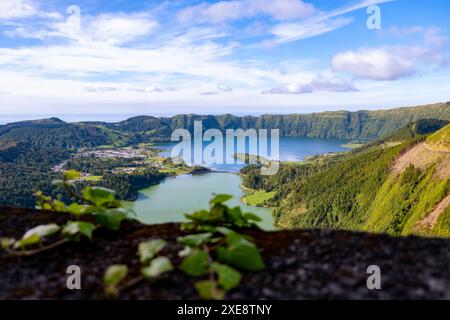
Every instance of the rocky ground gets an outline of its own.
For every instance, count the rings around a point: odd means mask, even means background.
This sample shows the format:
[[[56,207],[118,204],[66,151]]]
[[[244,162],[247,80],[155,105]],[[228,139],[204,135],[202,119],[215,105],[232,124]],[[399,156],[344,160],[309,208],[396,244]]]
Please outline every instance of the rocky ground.
[[[409,237],[405,238],[395,238],[383,235],[318,230],[267,232],[250,230],[245,232],[250,234],[261,249],[267,266],[263,271],[245,274],[242,284],[227,295],[227,299],[450,299],[450,240]],[[181,248],[174,239],[181,234],[178,224],[170,224],[146,226],[135,222],[126,222],[120,232],[98,231],[92,242],[68,243],[59,248],[36,256],[19,258],[8,256],[4,251],[0,251],[0,299],[104,299],[102,280],[103,273],[109,264],[126,264],[130,266],[131,277],[139,275],[139,262],[136,253],[138,243],[149,238],[164,238],[172,243],[164,251],[176,265],[180,261],[176,254]],[[199,299],[193,287],[194,280],[175,270],[152,283],[144,282],[121,293],[120,299]],[[57,221],[63,223],[67,216],[60,214],[17,209],[0,209],[0,237],[20,237],[27,229],[37,225]],[[82,290],[69,291],[66,287],[66,268],[70,265],[79,265],[82,271]],[[368,290],[366,286],[367,275],[366,270],[369,265],[378,265],[381,269],[381,290]]]

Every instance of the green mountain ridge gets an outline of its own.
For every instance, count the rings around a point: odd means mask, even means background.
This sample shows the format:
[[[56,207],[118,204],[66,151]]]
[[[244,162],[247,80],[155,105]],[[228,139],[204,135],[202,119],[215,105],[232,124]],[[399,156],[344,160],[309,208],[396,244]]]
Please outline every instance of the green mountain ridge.
[[[436,132],[450,123],[450,121],[445,120],[427,119],[423,119],[416,122],[410,124],[385,137],[382,137],[381,140],[386,141],[402,141],[415,138],[424,135],[430,134]]]
[[[45,146],[69,148],[92,147],[104,145],[122,145],[153,141],[168,141],[174,129],[187,129],[192,132],[195,121],[202,121],[203,129],[216,128],[223,131],[227,129],[280,129],[280,136],[295,136],[317,138],[335,138],[353,140],[371,140],[386,136],[411,123],[424,119],[434,119],[444,121],[450,121],[450,102],[415,107],[373,111],[361,111],[353,112],[343,111],[303,114],[247,116],[240,117],[228,114],[222,115],[197,115],[191,114],[166,117],[138,116],[117,123],[95,122],[67,123],[56,118],[19,122],[0,126],[0,145],[12,140],[25,142],[38,146]]]

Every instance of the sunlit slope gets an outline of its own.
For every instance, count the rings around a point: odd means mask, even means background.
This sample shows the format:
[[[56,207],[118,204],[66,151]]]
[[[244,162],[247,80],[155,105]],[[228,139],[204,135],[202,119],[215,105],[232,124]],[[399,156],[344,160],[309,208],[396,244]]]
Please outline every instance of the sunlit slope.
[[[415,139],[404,140],[406,130],[393,134],[403,140],[392,143],[381,142],[343,157],[323,170],[305,179],[293,181],[294,188],[281,202],[275,214],[276,221],[281,227],[296,228],[334,228],[386,233],[397,235],[417,234],[431,236],[450,236],[450,150],[449,146],[450,124],[426,138],[414,132]]]
[[[450,152],[450,126],[447,126],[431,135],[427,140],[426,143],[435,150],[440,151],[446,152]]]
[[[395,161],[391,173],[379,191],[376,198],[371,207],[364,230],[381,232],[385,231],[395,234],[420,234],[424,235],[449,236],[450,232],[449,208],[450,202],[450,124],[430,136],[424,141],[410,148]]]

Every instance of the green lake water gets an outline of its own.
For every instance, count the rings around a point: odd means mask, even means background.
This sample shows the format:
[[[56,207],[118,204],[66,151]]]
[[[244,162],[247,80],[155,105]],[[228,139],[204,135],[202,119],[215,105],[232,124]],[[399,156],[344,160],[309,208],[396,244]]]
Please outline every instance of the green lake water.
[[[265,208],[260,208],[244,205],[240,200],[245,192],[240,188],[241,182],[241,177],[234,173],[221,173],[215,172],[197,175],[184,175],[165,179],[162,183],[142,190],[139,194],[137,201],[128,203],[129,207],[135,211],[139,220],[144,223],[153,224],[172,222],[180,222],[185,221],[184,213],[191,213],[209,207],[209,201],[214,194],[229,194],[235,197],[226,203],[230,206],[241,206],[243,212],[252,212],[263,218],[260,227],[266,230],[274,230],[271,209]]]

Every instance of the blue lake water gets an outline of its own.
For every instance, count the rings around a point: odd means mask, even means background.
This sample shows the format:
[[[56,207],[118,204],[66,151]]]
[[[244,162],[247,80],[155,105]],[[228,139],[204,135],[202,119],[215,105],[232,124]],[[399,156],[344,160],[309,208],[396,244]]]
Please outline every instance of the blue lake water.
[[[240,205],[244,212],[252,212],[263,218],[260,227],[266,230],[274,230],[272,210],[268,208],[260,208],[244,205],[240,200],[245,194],[241,187],[241,177],[235,173],[244,166],[238,163],[231,165],[215,165],[209,166],[213,169],[228,172],[215,172],[198,175],[186,175],[169,178],[157,185],[141,190],[138,197],[137,201],[128,204],[136,212],[138,219],[145,223],[151,224],[155,223],[178,222],[185,221],[184,213],[191,213],[198,210],[208,208],[208,202],[214,194],[226,193],[235,196],[228,204],[234,206]],[[345,151],[350,150],[341,146],[348,141],[336,139],[316,139],[292,137],[282,137],[280,141],[280,161],[302,161],[306,156]],[[176,143],[158,144],[163,156],[170,156],[171,150]]]
[[[292,137],[280,137],[279,142],[279,160],[292,162],[303,161],[308,156],[348,151],[349,149],[342,146],[349,141],[341,139],[322,139],[314,138]],[[232,172],[238,172],[245,164],[236,163],[233,158],[233,155],[238,149],[231,150],[227,150],[224,148],[224,164],[202,164],[214,170]],[[157,144],[156,147],[162,149],[161,156],[170,157],[172,152],[173,147],[178,143],[175,142]],[[203,142],[203,148],[204,148],[211,143],[207,142]],[[248,143],[246,146],[246,152],[249,152]],[[270,143],[268,148],[270,151]],[[233,164],[227,164],[233,162]]]

